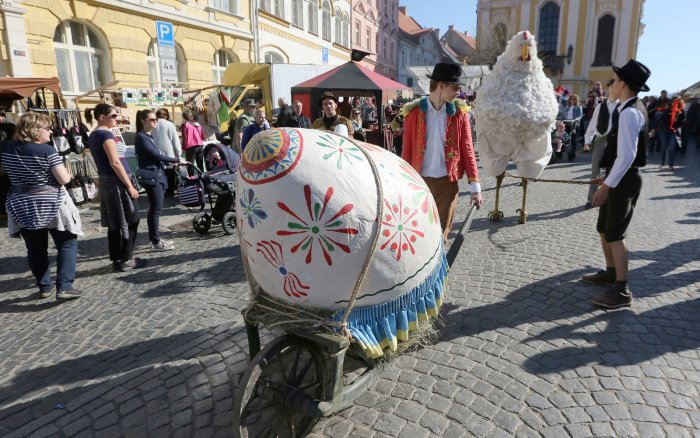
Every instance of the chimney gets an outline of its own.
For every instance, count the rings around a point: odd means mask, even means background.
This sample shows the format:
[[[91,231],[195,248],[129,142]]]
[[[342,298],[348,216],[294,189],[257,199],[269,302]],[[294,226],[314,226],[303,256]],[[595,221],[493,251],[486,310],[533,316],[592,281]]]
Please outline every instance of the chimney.
[[[455,30],[454,29],[454,25],[449,25],[448,28],[448,32],[451,31]]]
[[[399,6],[399,11],[405,15],[407,15],[407,11],[406,6]]]
[[[464,34],[465,36],[469,36],[469,35],[468,31],[465,30]]]
[[[439,28],[435,28],[434,31],[438,39],[440,39],[440,30]]]

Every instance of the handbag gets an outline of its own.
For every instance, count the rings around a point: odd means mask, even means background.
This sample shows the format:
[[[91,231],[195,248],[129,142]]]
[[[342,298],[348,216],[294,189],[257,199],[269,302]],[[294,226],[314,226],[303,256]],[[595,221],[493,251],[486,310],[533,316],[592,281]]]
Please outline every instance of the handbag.
[[[153,171],[145,169],[139,168],[136,172],[136,178],[140,185],[144,187],[152,187],[159,183],[159,171]]]
[[[80,181],[78,177],[73,177],[66,186],[66,190],[76,206],[82,205],[85,201],[85,197],[83,192],[83,188]]]

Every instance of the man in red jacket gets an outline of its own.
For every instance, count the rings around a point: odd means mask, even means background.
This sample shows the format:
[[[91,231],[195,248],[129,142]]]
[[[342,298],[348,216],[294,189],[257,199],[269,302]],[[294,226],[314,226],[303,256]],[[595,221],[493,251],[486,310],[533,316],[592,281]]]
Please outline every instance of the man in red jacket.
[[[459,193],[458,182],[466,171],[471,190],[470,204],[475,203],[478,209],[483,205],[476,160],[473,147],[467,104],[462,99],[455,99],[462,74],[461,66],[453,63],[437,63],[434,68],[432,75],[427,75],[430,79],[430,95],[414,101],[403,106],[404,126],[402,158],[408,162],[423,178],[435,199],[445,242],[450,232]]]

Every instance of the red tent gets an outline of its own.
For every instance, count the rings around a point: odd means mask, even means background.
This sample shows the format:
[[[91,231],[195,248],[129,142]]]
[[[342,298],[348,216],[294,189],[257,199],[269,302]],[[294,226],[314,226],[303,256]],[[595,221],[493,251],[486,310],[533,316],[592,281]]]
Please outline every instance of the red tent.
[[[381,128],[384,111],[383,107],[390,97],[395,97],[398,91],[410,94],[411,88],[366,68],[357,62],[350,61],[327,72],[292,87],[291,92],[293,100],[300,100],[306,108],[310,108],[311,120],[320,117],[321,113],[320,97],[323,92],[330,91],[339,97],[360,96],[375,97],[377,104],[377,116]]]

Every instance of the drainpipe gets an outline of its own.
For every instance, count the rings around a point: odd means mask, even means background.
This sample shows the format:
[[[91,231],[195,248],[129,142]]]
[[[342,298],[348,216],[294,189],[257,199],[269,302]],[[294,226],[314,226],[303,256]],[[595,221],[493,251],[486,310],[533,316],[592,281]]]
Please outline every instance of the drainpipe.
[[[253,30],[253,36],[254,40],[253,42],[254,58],[253,62],[256,63],[260,62],[259,45],[258,17],[257,13],[258,9],[258,0],[251,0],[251,19]]]

